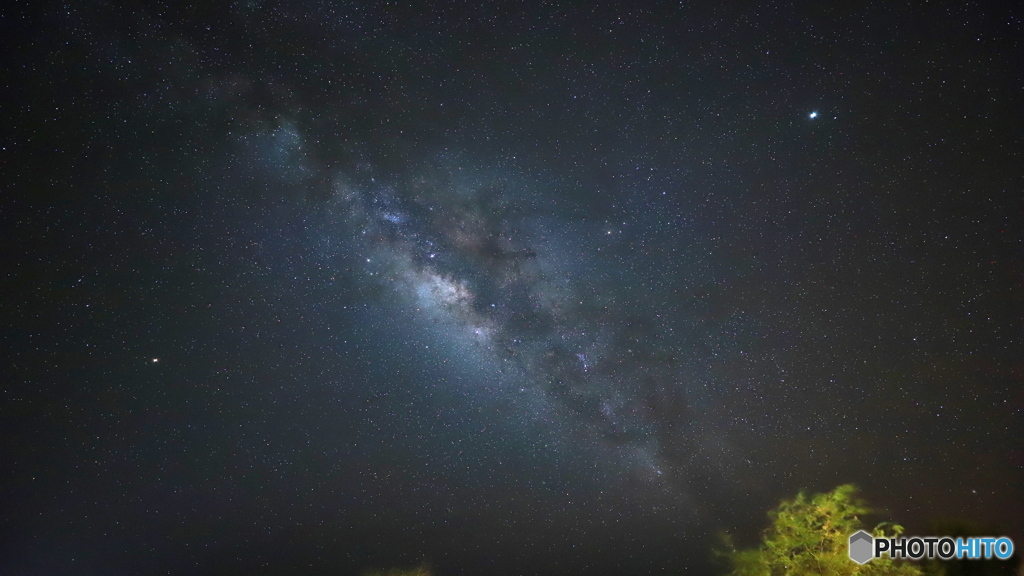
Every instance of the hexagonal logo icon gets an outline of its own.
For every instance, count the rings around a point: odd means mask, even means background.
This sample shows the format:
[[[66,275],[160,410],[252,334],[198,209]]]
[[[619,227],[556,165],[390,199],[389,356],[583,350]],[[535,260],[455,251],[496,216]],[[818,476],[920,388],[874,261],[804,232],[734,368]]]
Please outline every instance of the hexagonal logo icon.
[[[849,537],[849,549],[848,551],[850,559],[859,564],[865,564],[873,558],[873,537],[863,530],[860,530]]]

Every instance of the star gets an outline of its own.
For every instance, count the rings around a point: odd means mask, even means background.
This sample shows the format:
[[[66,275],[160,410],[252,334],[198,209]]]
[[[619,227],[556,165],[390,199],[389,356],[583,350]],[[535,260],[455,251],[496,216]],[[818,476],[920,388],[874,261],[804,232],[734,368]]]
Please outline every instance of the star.
[[[813,111],[809,113],[809,117],[810,119],[814,119],[818,116],[818,112],[814,111]]]

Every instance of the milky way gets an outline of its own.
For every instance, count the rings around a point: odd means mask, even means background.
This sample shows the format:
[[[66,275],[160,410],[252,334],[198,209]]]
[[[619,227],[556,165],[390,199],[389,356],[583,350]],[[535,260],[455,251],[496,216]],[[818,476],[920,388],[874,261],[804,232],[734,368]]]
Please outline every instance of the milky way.
[[[554,228],[565,224],[547,217],[534,199],[520,195],[507,182],[497,185],[482,178],[462,182],[417,180],[417,190],[409,192],[371,179],[359,186],[337,175],[329,210],[344,223],[326,234],[351,234],[363,258],[365,282],[377,285],[402,305],[415,309],[422,321],[433,323],[453,353],[464,356],[485,355],[506,373],[507,389],[491,392],[524,404],[526,412],[551,410],[564,415],[581,434],[615,451],[649,477],[684,490],[692,479],[706,480],[729,462],[718,448],[708,451],[702,447],[700,418],[687,407],[693,381],[663,342],[639,336],[640,331],[660,323],[661,314],[646,310],[644,305],[586,287],[586,275],[570,281],[581,264],[564,255],[568,252],[588,253],[600,247],[582,234],[560,234]],[[688,468],[694,460],[706,463],[699,475]]]

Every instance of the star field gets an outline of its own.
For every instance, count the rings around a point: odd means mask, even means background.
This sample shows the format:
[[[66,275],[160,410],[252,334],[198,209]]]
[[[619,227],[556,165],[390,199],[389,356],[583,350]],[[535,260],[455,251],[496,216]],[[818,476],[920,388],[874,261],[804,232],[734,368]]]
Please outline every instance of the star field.
[[[366,568],[431,564],[438,574],[712,574],[711,549],[720,530],[755,538],[771,506],[797,492],[857,483],[870,503],[918,534],[943,517],[976,522],[1024,542],[1023,373],[1022,51],[1020,10],[970,3],[760,3],[381,3],[375,2],[232,2],[221,6],[129,3],[17,4],[3,10],[2,205],[3,474],[0,569],[5,574],[357,574]]]

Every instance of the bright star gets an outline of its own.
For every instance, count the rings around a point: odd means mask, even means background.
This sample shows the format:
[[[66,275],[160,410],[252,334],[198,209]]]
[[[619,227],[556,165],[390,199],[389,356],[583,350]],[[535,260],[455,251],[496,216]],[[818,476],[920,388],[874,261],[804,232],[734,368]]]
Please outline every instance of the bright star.
[[[818,115],[819,114],[815,111],[809,114],[809,118],[811,119],[815,119]]]

